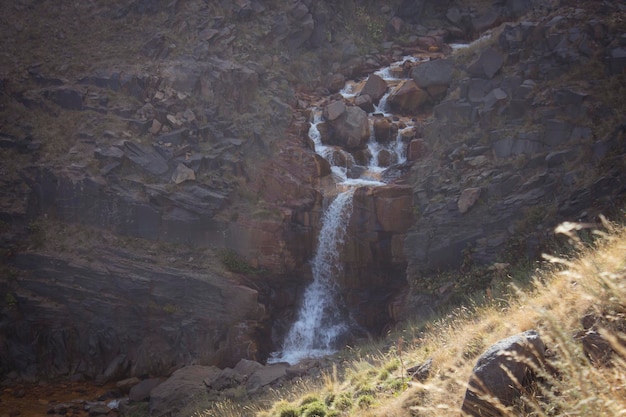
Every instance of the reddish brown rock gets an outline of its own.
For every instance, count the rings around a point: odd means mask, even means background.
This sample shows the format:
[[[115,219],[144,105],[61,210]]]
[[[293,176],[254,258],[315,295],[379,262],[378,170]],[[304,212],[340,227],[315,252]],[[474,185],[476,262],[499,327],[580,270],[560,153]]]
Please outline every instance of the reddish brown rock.
[[[397,233],[405,233],[411,225],[413,221],[412,189],[410,186],[388,185],[387,186],[372,188],[370,193],[374,199],[374,205],[377,222],[380,226],[381,230]]]
[[[374,136],[376,141],[382,143],[386,143],[390,141],[392,137],[392,123],[387,118],[381,117],[375,117],[373,123]]]
[[[359,95],[369,95],[374,103],[378,103],[387,91],[388,87],[386,81],[379,76],[375,74],[371,74],[368,78]]]
[[[428,98],[428,93],[418,87],[414,80],[409,80],[402,83],[388,98],[388,104],[392,111],[403,114],[408,115],[416,114]]]

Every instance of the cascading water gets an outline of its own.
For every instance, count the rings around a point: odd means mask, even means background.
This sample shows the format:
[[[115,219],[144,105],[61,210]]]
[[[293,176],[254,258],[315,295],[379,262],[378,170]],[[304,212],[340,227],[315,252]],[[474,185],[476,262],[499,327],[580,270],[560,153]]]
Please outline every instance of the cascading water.
[[[350,333],[354,325],[348,312],[341,308],[342,304],[337,279],[344,270],[340,258],[352,211],[352,202],[355,191],[361,186],[382,186],[383,182],[372,179],[385,169],[379,166],[378,155],[383,149],[395,155],[395,159],[399,164],[406,161],[406,147],[402,139],[402,130],[398,131],[396,140],[384,145],[375,141],[371,120],[370,127],[372,132],[368,147],[371,157],[369,165],[359,179],[348,179],[348,165],[355,165],[353,155],[338,147],[323,145],[317,125],[322,121],[322,112],[318,109],[313,109],[313,119],[308,133],[315,146],[315,151],[329,161],[336,184],[342,190],[327,207],[322,218],[322,223],[315,255],[311,263],[313,281],[305,291],[303,301],[295,321],[287,333],[281,351],[273,354],[269,362],[287,361],[292,364],[309,357],[320,357],[334,352]],[[356,96],[354,84],[348,83],[341,92],[345,99],[350,99]],[[389,91],[378,105],[374,113],[382,113],[385,117],[385,102],[390,93]],[[390,71],[381,69],[384,79],[398,81],[398,78],[392,78]],[[413,57],[405,57],[405,60],[416,61]]]
[[[323,217],[317,250],[311,265],[314,279],[311,285],[305,291],[303,304],[294,323],[286,336],[279,360],[294,363],[307,357],[317,357],[329,354],[335,349],[338,341],[350,331],[348,315],[340,309],[340,299],[336,282],[336,277],[342,272],[342,267],[339,257],[341,247],[344,241],[347,227],[352,210],[352,203],[355,187],[339,194],[326,210]]]

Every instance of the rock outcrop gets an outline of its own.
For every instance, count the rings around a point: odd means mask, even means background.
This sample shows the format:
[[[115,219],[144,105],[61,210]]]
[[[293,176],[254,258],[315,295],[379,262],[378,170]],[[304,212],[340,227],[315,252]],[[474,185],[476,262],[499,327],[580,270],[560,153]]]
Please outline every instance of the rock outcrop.
[[[497,417],[502,415],[501,407],[511,406],[531,385],[537,376],[538,371],[543,367],[545,347],[538,333],[531,330],[500,341],[492,346],[480,356],[473,370],[462,406],[462,411],[468,415],[473,416]]]
[[[198,362],[226,366],[233,365],[243,357],[254,359],[262,355],[256,342],[260,330],[267,327],[265,307],[259,303],[257,291],[212,273],[185,271],[179,268],[152,264],[151,260],[138,258],[137,254],[118,248],[102,247],[97,260],[32,253],[18,255],[14,261],[15,267],[25,271],[9,288],[2,286],[12,294],[15,304],[7,310],[2,322],[3,331],[16,336],[3,339],[1,369],[16,369],[28,376],[78,374],[104,382],[142,375],[165,375],[178,364]]]

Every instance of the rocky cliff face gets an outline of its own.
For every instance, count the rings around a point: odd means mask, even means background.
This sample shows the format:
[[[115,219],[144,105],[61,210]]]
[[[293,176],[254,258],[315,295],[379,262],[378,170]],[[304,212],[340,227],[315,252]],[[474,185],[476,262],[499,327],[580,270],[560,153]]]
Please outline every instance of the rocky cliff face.
[[[297,1],[284,6],[251,0],[220,4],[191,0],[170,2],[123,1],[86,3],[72,8],[49,1],[2,4],[3,49],[7,55],[0,72],[2,122],[0,136],[3,165],[1,210],[3,258],[1,340],[3,373],[81,374],[99,378],[168,372],[169,368],[192,362],[228,366],[238,358],[264,359],[293,314],[298,294],[311,276],[306,265],[314,250],[323,203],[320,189],[328,184],[329,165],[312,151],[307,137],[310,103],[345,101],[336,94],[347,80],[355,80],[410,53],[431,54],[432,61],[400,68],[410,78],[391,100],[396,111],[422,121],[403,138],[409,145],[409,165],[389,168],[386,188],[358,190],[345,255],[344,296],[361,324],[376,332],[416,309],[415,299],[428,300],[427,310],[448,293],[424,278],[435,271],[494,262],[503,256],[503,248],[524,248],[515,255],[533,255],[540,250],[547,228],[561,219],[594,219],[594,214],[621,207],[624,194],[623,101],[624,37],[623,6],[616,1],[584,6],[508,1],[499,6],[471,7],[462,2],[402,1],[381,7],[374,4]],[[115,237],[87,255],[64,231],[77,227],[90,231],[88,241],[98,241],[111,232]],[[346,115],[358,115],[380,98],[373,82],[359,100],[345,100]],[[491,28],[492,33],[478,44],[454,54],[444,41],[468,40]],[[151,246],[157,242],[195,255],[167,257]],[[180,261],[200,256],[215,260],[195,267]],[[380,119],[376,126],[380,135],[399,121]],[[145,242],[122,251],[119,238]],[[39,233],[50,224],[66,225],[57,233]],[[328,123],[331,140],[338,127]],[[361,136],[352,138],[359,149]]]
[[[550,237],[552,227],[562,220],[595,221],[599,212],[618,216],[624,201],[624,157],[623,100],[613,94],[614,89],[623,91],[624,61],[617,57],[623,50],[624,22],[614,22],[608,16],[624,7],[618,4],[590,5],[581,9],[562,1],[560,9],[535,9],[520,21],[502,24],[475,45],[453,54],[455,76],[445,97],[433,107],[433,115],[425,124],[423,137],[431,153],[413,165],[414,205],[419,216],[406,239],[407,274],[415,280],[418,287],[426,287],[419,277],[434,271],[537,257]],[[412,73],[418,82],[421,76],[416,71]]]

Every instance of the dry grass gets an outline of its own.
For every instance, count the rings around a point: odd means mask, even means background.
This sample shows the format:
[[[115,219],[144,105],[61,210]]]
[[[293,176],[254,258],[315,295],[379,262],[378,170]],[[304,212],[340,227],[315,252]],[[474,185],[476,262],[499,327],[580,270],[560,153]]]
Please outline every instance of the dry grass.
[[[503,411],[503,416],[613,416],[626,415],[626,335],[626,227],[605,223],[602,232],[581,230],[585,225],[563,224],[556,231],[567,236],[574,250],[566,257],[546,256],[546,265],[535,273],[533,288],[524,291],[518,290],[509,299],[480,306],[462,307],[423,328],[407,327],[388,337],[386,349],[382,344],[366,346],[352,351],[341,369],[326,372],[320,383],[309,383],[305,379],[281,392],[273,392],[272,397],[244,406],[217,404],[210,411],[198,412],[197,416],[250,416],[265,417],[312,416],[362,416],[427,417],[459,415],[468,379],[478,356],[497,341],[529,329],[536,329],[551,353],[549,361],[559,374],[540,371],[542,379],[513,409]],[[581,319],[588,314],[599,318],[599,330],[616,353],[609,364],[592,363],[585,355],[574,335],[582,329]],[[423,363],[430,358],[433,362],[430,377],[425,382],[409,381],[406,377],[406,367]],[[325,406],[319,414],[306,408],[306,403],[315,401]],[[585,243],[579,236],[593,234],[596,239],[591,243]]]

